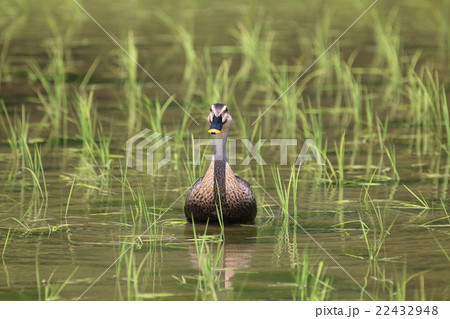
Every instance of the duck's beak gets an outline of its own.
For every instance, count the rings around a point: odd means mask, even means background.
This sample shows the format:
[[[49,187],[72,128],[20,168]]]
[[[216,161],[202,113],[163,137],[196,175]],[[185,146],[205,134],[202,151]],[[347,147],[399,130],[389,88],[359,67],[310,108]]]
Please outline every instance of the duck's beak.
[[[208,131],[208,133],[213,134],[217,134],[221,133],[222,123],[222,116],[217,116],[219,117],[213,116],[213,120],[210,128]]]

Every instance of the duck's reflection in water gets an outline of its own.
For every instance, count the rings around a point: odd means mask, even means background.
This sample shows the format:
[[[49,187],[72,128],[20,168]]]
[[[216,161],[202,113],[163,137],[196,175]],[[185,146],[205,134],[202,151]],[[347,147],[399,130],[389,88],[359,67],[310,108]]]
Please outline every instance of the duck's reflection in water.
[[[250,267],[252,256],[256,245],[257,229],[254,225],[242,226],[225,226],[223,240],[220,239],[221,230],[219,226],[213,225],[198,224],[194,226],[190,224],[185,227],[185,235],[186,241],[191,243],[189,253],[193,268],[198,269],[202,274],[202,263],[208,263],[209,269],[213,269],[214,273],[214,280],[220,280],[220,286],[226,289],[232,288],[232,279],[238,270],[245,269]],[[193,228],[195,226],[195,235]]]

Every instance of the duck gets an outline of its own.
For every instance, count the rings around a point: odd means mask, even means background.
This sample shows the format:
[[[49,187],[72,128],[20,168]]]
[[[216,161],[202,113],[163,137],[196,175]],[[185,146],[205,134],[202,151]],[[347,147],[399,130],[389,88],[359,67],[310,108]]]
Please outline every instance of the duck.
[[[211,125],[208,131],[212,138],[214,147],[214,153],[208,169],[203,177],[198,179],[193,185],[186,199],[184,210],[185,215],[188,222],[213,223],[236,224],[250,223],[254,221],[257,213],[257,208],[256,199],[249,183],[243,179],[234,174],[227,160],[226,151],[226,144],[228,135],[232,122],[232,118],[228,111],[227,105],[220,103],[215,103],[210,108],[208,120]]]

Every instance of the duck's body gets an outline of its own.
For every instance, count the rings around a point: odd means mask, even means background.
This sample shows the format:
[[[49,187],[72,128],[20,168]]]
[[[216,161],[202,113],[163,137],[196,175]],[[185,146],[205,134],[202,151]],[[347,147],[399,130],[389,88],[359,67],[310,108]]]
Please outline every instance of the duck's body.
[[[188,221],[203,222],[218,222],[218,214],[222,213],[223,223],[243,223],[253,221],[256,216],[257,209],[255,197],[248,183],[240,177],[235,176],[231,168],[226,159],[226,153],[225,153],[228,130],[231,124],[231,117],[227,113],[227,107],[223,104],[214,104],[211,109],[210,120],[212,124],[210,131],[215,142],[215,153],[212,161],[204,177],[200,178],[196,181],[187,197],[184,209],[186,217]]]
[[[229,164],[225,161],[212,161],[208,170],[203,178],[200,178],[196,181],[187,197],[184,209],[186,217],[190,222],[193,216],[195,222],[218,222],[217,214],[221,207],[224,223],[241,223],[253,221],[256,215],[256,199],[248,183],[240,177],[235,176]]]

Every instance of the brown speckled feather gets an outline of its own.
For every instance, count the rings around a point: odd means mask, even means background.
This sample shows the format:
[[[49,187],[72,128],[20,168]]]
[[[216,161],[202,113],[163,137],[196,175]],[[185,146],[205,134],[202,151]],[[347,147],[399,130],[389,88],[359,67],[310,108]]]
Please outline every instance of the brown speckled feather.
[[[195,222],[205,222],[208,220],[211,222],[217,222],[217,211],[221,205],[223,217],[225,223],[241,223],[253,221],[256,215],[257,210],[255,197],[248,183],[244,180],[234,175],[233,171],[227,162],[218,160],[212,161],[204,177],[196,181],[186,199],[186,203],[184,209],[186,217],[190,222],[193,216]]]

